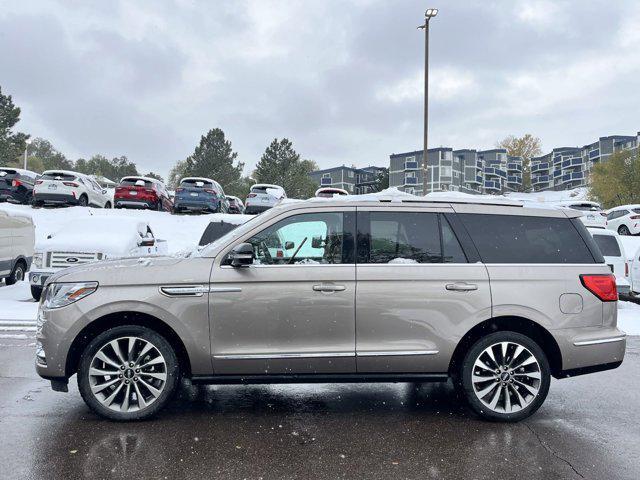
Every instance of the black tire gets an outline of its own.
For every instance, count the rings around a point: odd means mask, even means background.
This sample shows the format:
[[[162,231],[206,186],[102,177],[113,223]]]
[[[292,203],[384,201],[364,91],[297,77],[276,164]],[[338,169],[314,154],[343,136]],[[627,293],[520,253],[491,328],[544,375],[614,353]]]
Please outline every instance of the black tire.
[[[460,369],[460,378],[464,395],[471,409],[483,419],[501,422],[518,422],[535,413],[545,400],[550,386],[550,367],[545,354],[538,344],[527,336],[511,331],[502,331],[485,336],[476,342],[468,351],[465,356]],[[535,372],[540,375],[540,380],[529,378],[525,381],[537,388],[536,394],[527,394],[527,389],[514,383],[514,379],[523,380],[522,373],[517,372],[520,368],[515,369],[515,376],[508,379],[504,382],[498,380],[496,386],[498,390],[502,388],[501,393],[496,393],[495,389],[489,391],[483,399],[486,400],[494,395],[498,395],[498,405],[494,408],[501,408],[505,411],[497,411],[492,409],[481,400],[476,393],[472,378],[475,375],[487,375],[484,370],[474,367],[475,363],[487,348],[503,342],[523,346],[528,352],[524,351],[516,357],[521,359],[528,354],[532,355],[537,362],[537,366],[522,367],[522,371],[537,368]],[[515,359],[510,357],[514,352],[513,347],[508,347],[506,358],[502,359],[501,347],[499,352],[493,351],[496,355],[497,363],[506,363],[509,369]],[[514,405],[519,402],[518,408],[522,405],[518,399],[518,395],[526,398],[526,406],[517,411],[510,413],[506,412],[506,405]],[[494,380],[475,384],[482,389],[489,388]],[[507,377],[502,377],[506,372],[494,375],[502,379]],[[509,397],[508,404],[505,394]],[[528,395],[534,398],[528,399]]]
[[[112,208],[111,203],[112,202],[106,202],[105,206],[103,207],[106,209],[110,209]]]
[[[163,206],[162,201],[159,201],[156,206],[156,210],[160,212],[164,211],[164,210]]]
[[[82,353],[78,374],[78,387],[84,401],[95,413],[106,418],[117,421],[135,421],[147,419],[158,413],[172,398],[180,382],[180,370],[177,357],[173,348],[165,338],[153,330],[146,327],[134,325],[127,325],[112,328],[102,333],[92,340]],[[113,340],[132,336],[137,337],[152,344],[164,358],[166,365],[166,380],[161,392],[155,400],[147,406],[138,410],[126,412],[112,410],[105,406],[101,402],[92,391],[89,373],[92,361],[95,354]]]
[[[31,294],[33,299],[37,301],[40,301],[42,295],[43,289],[43,287],[37,286],[33,286],[32,284],[31,289]]]
[[[88,205],[88,200],[87,196],[83,194],[84,195],[81,195],[78,202],[79,206],[83,207],[87,207]]]
[[[15,265],[9,277],[8,276],[5,280],[6,285],[13,285],[19,281],[25,280],[26,269],[26,265],[23,260],[19,260]]]
[[[631,233],[629,229],[626,225],[621,225],[618,229],[618,234],[621,235],[631,235]]]
[[[34,196],[34,198],[32,202],[32,207],[35,208],[41,208],[44,206],[44,202],[36,200]]]

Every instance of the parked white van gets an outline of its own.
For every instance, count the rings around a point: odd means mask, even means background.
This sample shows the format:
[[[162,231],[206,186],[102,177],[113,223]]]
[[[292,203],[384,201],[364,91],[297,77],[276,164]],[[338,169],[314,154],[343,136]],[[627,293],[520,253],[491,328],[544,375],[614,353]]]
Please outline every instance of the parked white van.
[[[147,222],[135,218],[94,216],[75,220],[68,222],[36,244],[32,268],[29,277],[33,299],[39,300],[46,280],[55,273],[65,268],[102,260],[121,258],[168,255],[168,246],[166,240],[156,239],[151,228]]]
[[[34,251],[35,231],[31,217],[27,215],[13,214],[0,210],[0,280],[4,279],[7,285],[12,285],[19,281],[24,280],[26,273],[30,267]]]
[[[604,258],[606,263],[614,274],[616,278],[616,286],[619,294],[629,294],[631,287],[628,280],[629,272],[625,250],[619,235],[615,232],[611,230],[598,228],[588,228],[587,230],[591,233]]]

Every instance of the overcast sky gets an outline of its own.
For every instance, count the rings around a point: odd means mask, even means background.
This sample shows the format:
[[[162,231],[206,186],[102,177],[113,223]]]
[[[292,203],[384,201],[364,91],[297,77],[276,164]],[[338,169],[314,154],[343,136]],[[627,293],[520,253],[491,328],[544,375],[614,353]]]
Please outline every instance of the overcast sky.
[[[639,104],[640,66],[640,2],[636,0],[515,1],[462,0],[404,1],[378,0],[224,1],[14,1],[0,0],[0,85],[23,110],[19,130],[48,139],[71,159],[100,153],[110,156],[126,155],[143,169],[166,175],[173,164],[191,154],[201,135],[214,126],[224,130],[249,172],[273,137],[288,137],[301,154],[324,167],[346,164],[388,166],[388,154],[422,148],[423,31],[417,30],[427,6],[441,8],[431,25],[430,145],[460,148],[490,148],[505,135],[531,133],[540,137],[545,150],[558,146],[587,144],[601,135],[636,133],[640,128]]]

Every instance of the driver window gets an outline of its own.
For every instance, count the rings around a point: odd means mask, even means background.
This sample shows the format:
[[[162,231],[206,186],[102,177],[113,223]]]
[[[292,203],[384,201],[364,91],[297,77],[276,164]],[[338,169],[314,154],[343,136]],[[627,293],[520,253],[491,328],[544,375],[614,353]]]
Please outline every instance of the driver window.
[[[343,230],[343,213],[329,213],[314,213],[295,215],[287,218],[269,227],[247,241],[253,245],[256,265],[311,264],[342,264]]]

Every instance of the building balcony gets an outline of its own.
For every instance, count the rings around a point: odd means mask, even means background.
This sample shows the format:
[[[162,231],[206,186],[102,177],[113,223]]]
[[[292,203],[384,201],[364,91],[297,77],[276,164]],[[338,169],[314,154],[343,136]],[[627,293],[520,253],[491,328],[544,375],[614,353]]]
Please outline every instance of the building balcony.
[[[323,178],[325,177],[321,178],[321,185],[332,185],[332,180],[329,176],[329,178]]]
[[[531,166],[531,173],[533,173],[541,171],[549,170],[550,166],[549,163],[544,162],[546,163],[539,163]]]
[[[507,182],[510,183],[517,183],[521,184],[522,182],[522,178],[521,176],[511,175],[507,177]]]
[[[416,177],[405,177],[404,182],[405,185],[417,185],[418,183],[418,178]]]
[[[598,149],[594,149],[596,150],[591,150],[589,153],[589,158],[592,159],[600,156],[600,150]]]
[[[415,170],[419,169],[419,163],[416,161],[406,161],[404,165],[404,169],[407,170]]]
[[[508,163],[507,166],[507,170],[512,171],[522,171],[523,168],[521,164],[517,163]]]
[[[550,181],[550,176],[548,175],[540,175],[538,176],[532,177],[532,185],[537,185],[547,183],[551,182]]]
[[[501,185],[500,182],[496,181],[487,181],[487,179],[484,183],[484,188],[490,190],[499,190],[501,189]]]
[[[573,166],[580,166],[584,164],[584,160],[582,158],[578,157],[577,158],[567,159],[569,160],[565,160],[561,163],[562,168],[567,168]]]

